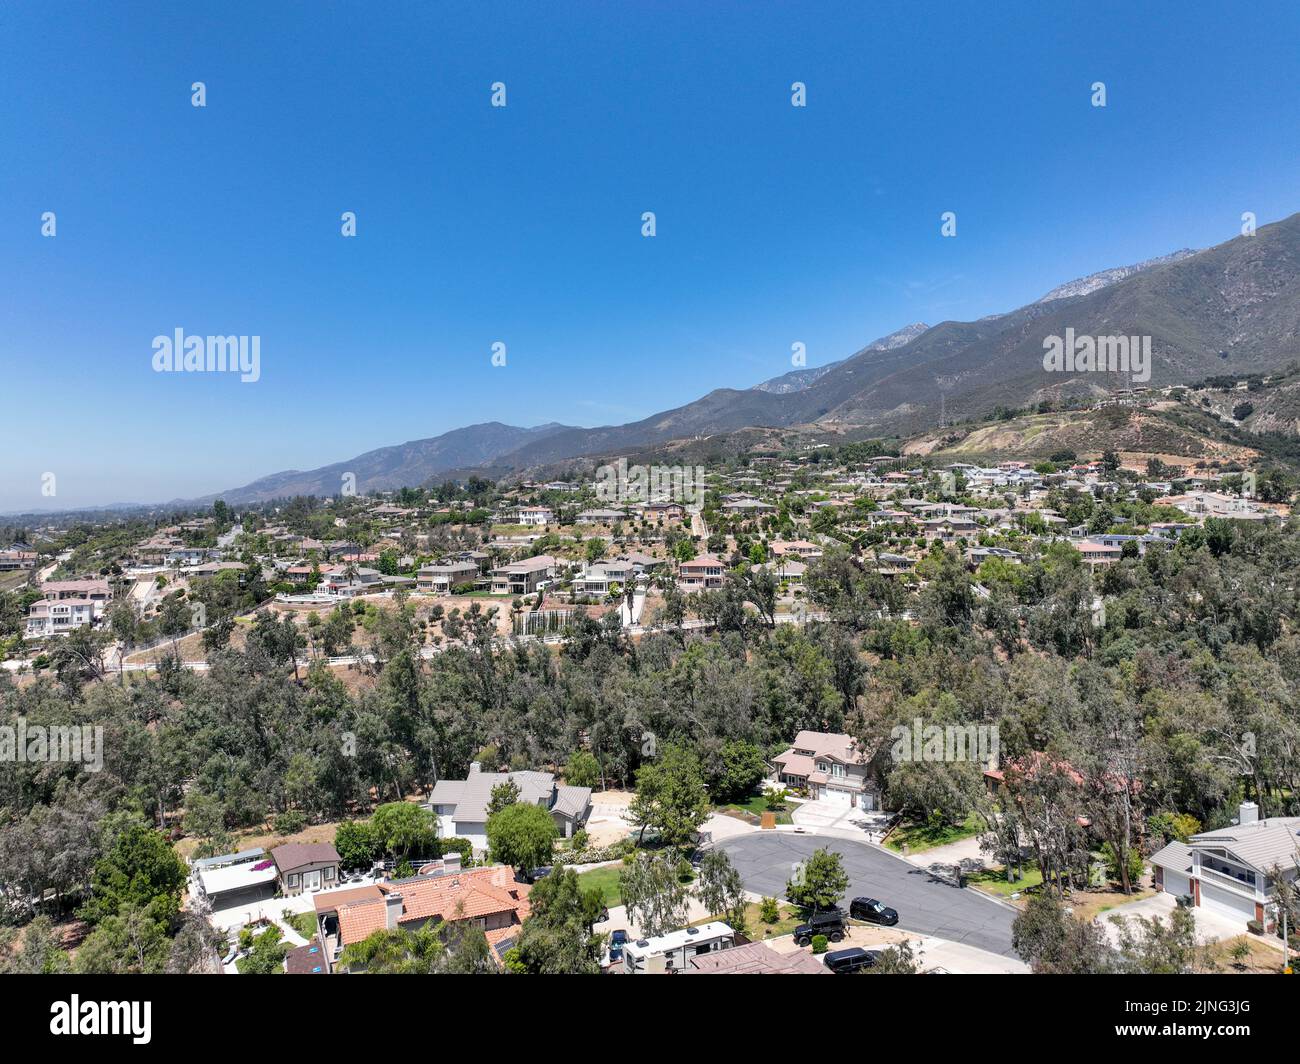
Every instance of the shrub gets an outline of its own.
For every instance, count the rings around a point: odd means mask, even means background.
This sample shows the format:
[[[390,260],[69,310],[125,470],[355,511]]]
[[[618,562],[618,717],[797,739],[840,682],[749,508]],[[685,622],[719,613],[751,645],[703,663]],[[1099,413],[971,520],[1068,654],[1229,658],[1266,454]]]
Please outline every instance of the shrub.
[[[824,935],[819,934],[813,937],[811,944],[813,954],[824,954],[828,948],[828,938]]]
[[[281,835],[290,835],[303,830],[307,825],[307,819],[304,813],[298,810],[288,810],[277,815],[275,822],[275,831]]]
[[[1261,921],[1252,919],[1247,922],[1247,928],[1251,933],[1259,935],[1264,934],[1265,928]]]
[[[759,910],[760,919],[765,923],[770,924],[774,924],[780,919],[780,909],[777,900],[773,897],[764,897],[760,903]]]

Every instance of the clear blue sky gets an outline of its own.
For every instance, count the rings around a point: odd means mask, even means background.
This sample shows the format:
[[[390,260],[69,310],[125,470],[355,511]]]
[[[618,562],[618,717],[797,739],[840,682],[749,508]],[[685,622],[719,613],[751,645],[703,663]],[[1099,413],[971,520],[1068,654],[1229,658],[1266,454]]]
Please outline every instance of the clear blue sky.
[[[1012,308],[1077,275],[1235,236],[1243,210],[1270,222],[1300,209],[1300,18],[1293,3],[1224,4],[618,3],[277,3],[4,3],[0,19],[0,511],[190,497],[475,422],[615,424],[689,401],[718,386],[748,386],[789,369],[790,344],[805,342],[810,366],[836,360],[908,322],[968,319]],[[261,336],[261,381],[153,372],[151,340],[174,329]],[[940,213],[958,212],[958,237],[940,238]],[[488,106],[493,81],[507,83],[508,107]],[[356,211],[359,236],[342,238],[339,216]],[[191,82],[207,83],[207,108],[190,106]],[[41,212],[57,212],[57,237],[41,237]],[[793,81],[807,83],[807,108],[789,105]],[[1106,82],[1108,107],[1090,106],[1090,85]],[[490,344],[507,343],[507,367],[490,366]],[[41,473],[57,474],[57,498],[40,496]],[[658,236],[639,235],[645,210],[657,212]]]

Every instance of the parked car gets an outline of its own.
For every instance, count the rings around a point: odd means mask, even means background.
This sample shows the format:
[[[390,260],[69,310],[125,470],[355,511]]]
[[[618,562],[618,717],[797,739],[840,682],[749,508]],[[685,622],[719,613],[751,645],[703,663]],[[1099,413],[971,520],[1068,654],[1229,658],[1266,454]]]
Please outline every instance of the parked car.
[[[898,923],[898,914],[896,910],[883,904],[876,899],[861,897],[853,899],[850,905],[850,917],[884,926],[892,926]]]
[[[845,933],[844,913],[837,908],[817,911],[812,914],[806,922],[797,926],[794,931],[794,939],[797,945],[805,946],[810,944],[814,936],[823,935],[832,942],[842,941]]]
[[[829,970],[836,974],[849,974],[861,972],[875,964],[880,951],[871,951],[858,947],[852,947],[846,949],[829,952],[824,955],[824,963]]]
[[[611,964],[622,960],[624,946],[628,940],[628,932],[623,929],[617,929],[611,932],[609,944],[609,960]]]

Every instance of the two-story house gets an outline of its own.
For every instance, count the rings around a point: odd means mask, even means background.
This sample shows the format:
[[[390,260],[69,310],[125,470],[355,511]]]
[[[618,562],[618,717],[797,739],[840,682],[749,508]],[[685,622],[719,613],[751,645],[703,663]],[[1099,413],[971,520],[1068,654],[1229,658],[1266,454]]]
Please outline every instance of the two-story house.
[[[1239,807],[1238,824],[1194,835],[1185,843],[1171,842],[1151,857],[1156,885],[1169,894],[1192,897],[1194,905],[1241,922],[1255,920],[1265,925],[1274,922],[1272,907],[1276,892],[1276,874],[1294,884],[1300,855],[1300,817],[1274,817],[1259,819],[1256,803],[1244,801]]]
[[[712,555],[706,555],[693,560],[680,563],[678,574],[678,586],[682,592],[691,592],[720,589],[724,585],[726,568],[724,561]]]
[[[807,791],[810,800],[823,800],[866,810],[880,809],[880,790],[868,774],[868,759],[851,736],[837,733],[823,733],[805,730],[799,732],[790,748],[772,759],[772,779],[784,786]]]

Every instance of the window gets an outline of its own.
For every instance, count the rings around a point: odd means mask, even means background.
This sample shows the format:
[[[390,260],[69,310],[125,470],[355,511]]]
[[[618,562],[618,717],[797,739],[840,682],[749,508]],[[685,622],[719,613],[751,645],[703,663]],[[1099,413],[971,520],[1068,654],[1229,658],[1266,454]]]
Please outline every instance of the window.
[[[297,873],[288,875],[286,881],[288,887],[296,887],[299,883],[299,876]]]
[[[324,878],[327,882],[333,880],[335,875],[335,869],[332,865],[324,869]]]

